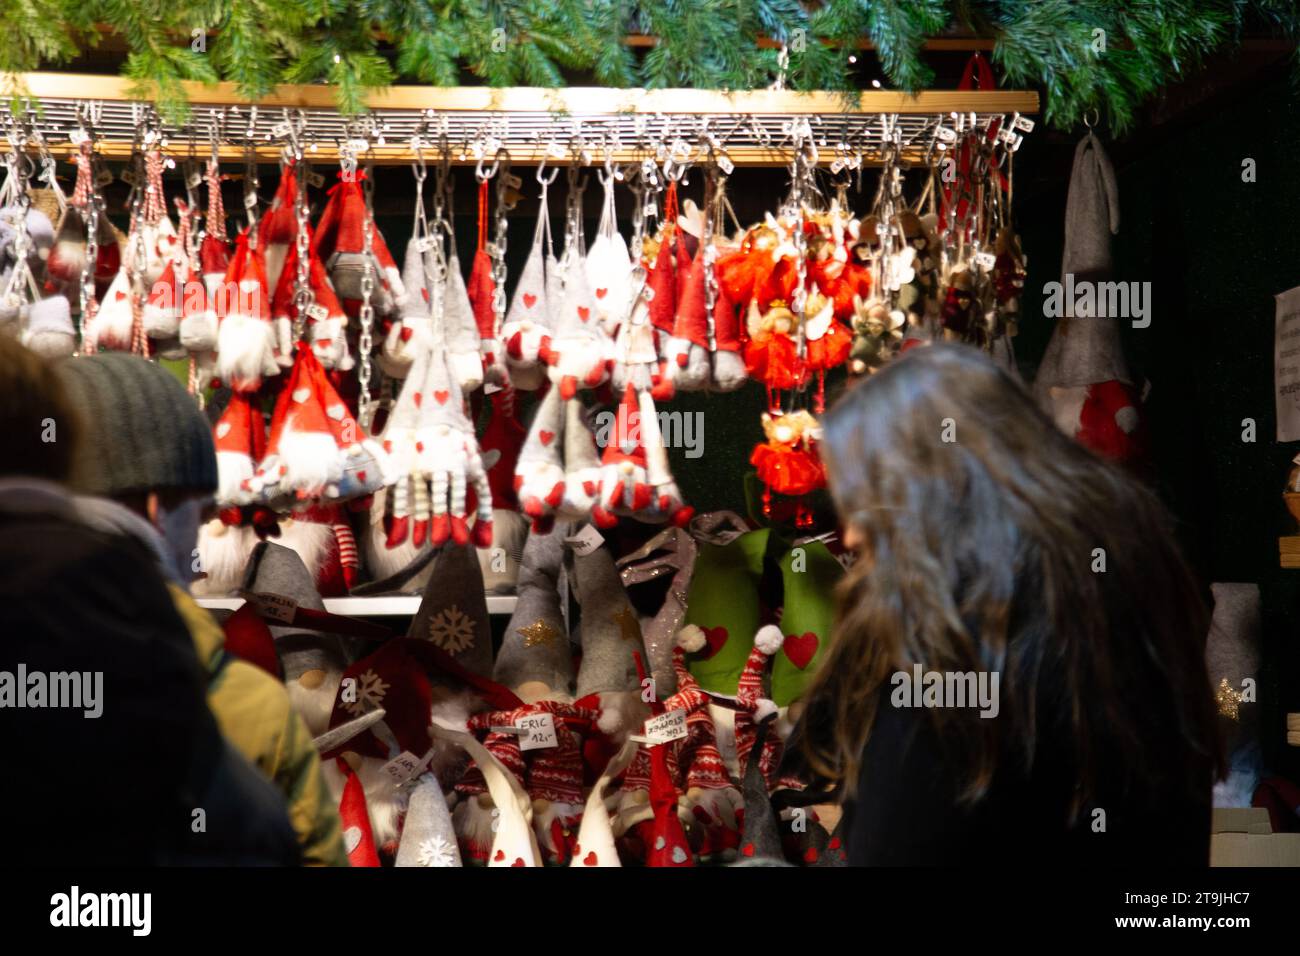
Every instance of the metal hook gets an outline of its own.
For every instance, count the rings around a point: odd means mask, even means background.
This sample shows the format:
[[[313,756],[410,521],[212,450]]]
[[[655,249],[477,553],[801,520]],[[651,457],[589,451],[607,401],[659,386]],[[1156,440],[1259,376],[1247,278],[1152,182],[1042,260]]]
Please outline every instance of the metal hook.
[[[1084,126],[1091,132],[1100,120],[1099,110],[1095,107],[1086,110],[1082,119]],[[1089,118],[1090,114],[1093,118]]]

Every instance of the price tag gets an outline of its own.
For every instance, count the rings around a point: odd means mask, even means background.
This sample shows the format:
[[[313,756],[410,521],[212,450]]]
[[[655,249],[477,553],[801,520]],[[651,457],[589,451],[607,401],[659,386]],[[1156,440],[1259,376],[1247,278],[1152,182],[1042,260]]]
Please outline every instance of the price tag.
[[[296,601],[291,598],[282,595],[260,592],[252,594],[251,598],[257,606],[262,616],[269,619],[286,623],[292,623],[298,606]]]
[[[258,198],[256,193],[250,191],[244,195],[244,205],[246,209],[252,209],[256,207],[258,203]]]
[[[121,174],[120,179],[125,183],[132,186],[136,185],[138,180],[134,169],[130,165],[129,167],[124,168]]]
[[[833,173],[839,173],[846,167],[847,161],[842,158],[837,158],[830,164],[830,171]]]
[[[409,751],[404,751],[384,765],[383,771],[390,776],[395,784],[400,785],[406,782],[420,772],[425,762]]]
[[[270,133],[273,138],[284,138],[290,135],[292,128],[291,124],[287,121],[283,121],[272,126]]]
[[[546,148],[547,155],[556,159],[563,159],[567,157],[567,150],[557,142],[551,141]]]
[[[107,169],[101,169],[97,175],[95,181],[97,186],[103,187],[112,183],[114,178],[111,172]]]
[[[549,713],[542,713],[526,716],[518,719],[514,726],[520,730],[519,746],[521,751],[552,748],[557,747],[558,743],[553,715]]]
[[[176,165],[174,159],[170,157],[166,157],[163,164],[165,169],[169,170],[174,169]]]
[[[939,142],[949,145],[956,142],[958,135],[956,131],[947,127],[939,126],[936,134]]]
[[[306,180],[309,186],[317,188],[323,187],[325,180],[323,174],[313,171],[309,171],[306,176]]]
[[[1019,137],[1011,128],[1004,127],[999,130],[998,139],[1005,144],[1009,144],[1015,141]]]
[[[314,321],[322,321],[328,318],[329,312],[326,306],[314,302],[307,310],[307,315]]]
[[[978,268],[982,271],[989,271],[996,265],[996,257],[993,253],[987,252],[980,252],[975,255],[974,260]]]
[[[485,395],[490,395],[503,390],[502,386],[492,382],[486,382],[483,387]]]
[[[653,717],[646,721],[645,728],[645,736],[650,745],[665,744],[687,736],[686,713],[685,709],[676,709],[663,714]]]
[[[1025,133],[1032,132],[1035,126],[1034,121],[1026,116],[1017,116],[1013,124],[1015,128]]]
[[[578,534],[565,539],[565,543],[572,546],[575,554],[579,556],[585,556],[591,553],[604,544],[604,538],[592,524],[587,523]]]
[[[79,146],[84,142],[86,142],[89,138],[86,132],[80,129],[75,129],[69,135],[69,140],[72,145]]]
[[[354,152],[366,152],[370,147],[369,139],[359,138],[357,139],[352,139],[347,142],[347,148]]]
[[[187,186],[191,189],[196,189],[203,183],[203,175],[201,172],[196,170],[189,175],[186,180]]]

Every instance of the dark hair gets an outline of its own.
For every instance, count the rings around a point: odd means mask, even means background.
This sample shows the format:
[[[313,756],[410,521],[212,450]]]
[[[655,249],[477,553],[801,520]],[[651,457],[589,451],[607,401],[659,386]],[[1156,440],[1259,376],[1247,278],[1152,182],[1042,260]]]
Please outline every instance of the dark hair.
[[[65,484],[71,476],[82,428],[77,410],[54,371],[40,355],[27,349],[11,336],[0,332],[0,436],[0,475],[12,476],[25,475]]]
[[[962,800],[975,801],[986,793],[1001,760],[1021,758],[1028,769],[1047,731],[1070,747],[1079,782],[1070,819],[1098,792],[1100,774],[1121,768],[1128,776],[1114,785],[1144,787],[1147,794],[1207,792],[1219,762],[1215,708],[1203,654],[1209,621],[1202,595],[1176,546],[1166,512],[1150,490],[1061,433],[1020,385],[976,349],[939,344],[916,349],[847,392],[825,418],[822,448],[836,505],[845,524],[861,535],[863,555],[841,585],[841,620],[810,691],[803,753],[813,771],[852,790],[880,696],[894,672],[920,663],[925,670],[1000,673],[1000,713],[997,719],[962,720],[949,708],[928,713],[961,765]]]

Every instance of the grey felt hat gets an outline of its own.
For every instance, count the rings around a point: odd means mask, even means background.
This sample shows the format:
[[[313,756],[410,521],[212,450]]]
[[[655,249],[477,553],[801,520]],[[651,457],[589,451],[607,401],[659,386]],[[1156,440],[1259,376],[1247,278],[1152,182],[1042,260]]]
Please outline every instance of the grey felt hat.
[[[584,554],[574,554],[572,580],[582,612],[580,625],[582,658],[577,679],[576,695],[580,698],[592,693],[617,692],[635,690],[641,685],[632,652],[640,654],[644,664],[648,668],[638,617],[628,598],[608,547],[601,545]]]
[[[784,861],[778,820],[770,799],[760,766],[762,749],[769,733],[773,732],[773,724],[777,717],[773,713],[759,723],[742,784],[742,794],[745,808],[741,841],[742,856],[751,859],[767,858]]]
[[[525,544],[519,576],[517,604],[506,630],[494,669],[494,680],[513,688],[530,681],[540,681],[556,692],[569,693],[574,679],[572,649],[560,606],[559,582],[565,556],[564,539],[567,528],[558,524],[549,534],[530,533]]]
[[[177,378],[158,364],[138,356],[122,353],[104,353],[68,358],[54,366],[70,396],[87,421],[74,470],[74,486],[87,493],[108,496],[150,490],[216,491],[218,478],[215,449],[208,420]]]
[[[407,633],[408,638],[429,641],[475,674],[491,676],[493,661],[492,638],[481,568],[475,550],[469,545],[459,545],[449,542],[432,558],[432,568],[420,605]]]
[[[422,776],[410,795],[395,862],[396,867],[461,867],[461,862],[456,837],[445,797],[435,775],[427,773]]]
[[[275,543],[263,541],[255,546],[246,569],[242,587],[244,591],[277,595],[292,599],[298,606],[312,610],[325,611],[324,603],[317,590],[310,572],[295,551]],[[295,680],[307,671],[318,670],[341,675],[348,663],[341,640],[337,636],[289,625],[269,625],[286,683]]]

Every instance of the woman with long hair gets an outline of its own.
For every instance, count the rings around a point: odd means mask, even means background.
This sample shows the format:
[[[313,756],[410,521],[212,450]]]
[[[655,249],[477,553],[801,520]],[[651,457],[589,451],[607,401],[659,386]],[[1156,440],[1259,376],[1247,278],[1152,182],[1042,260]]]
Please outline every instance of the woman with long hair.
[[[1168,516],[1151,491],[1059,432],[1019,384],[973,348],[939,345],[915,350],[846,393],[825,418],[822,449],[846,544],[860,555],[842,586],[839,628],[811,689],[801,734],[803,757],[815,773],[843,787],[849,861],[856,864],[922,864],[1032,860],[1057,864],[1141,862],[1208,864],[1211,785],[1220,766],[1213,699],[1203,657],[1209,619],[1202,595],[1175,545]]]

